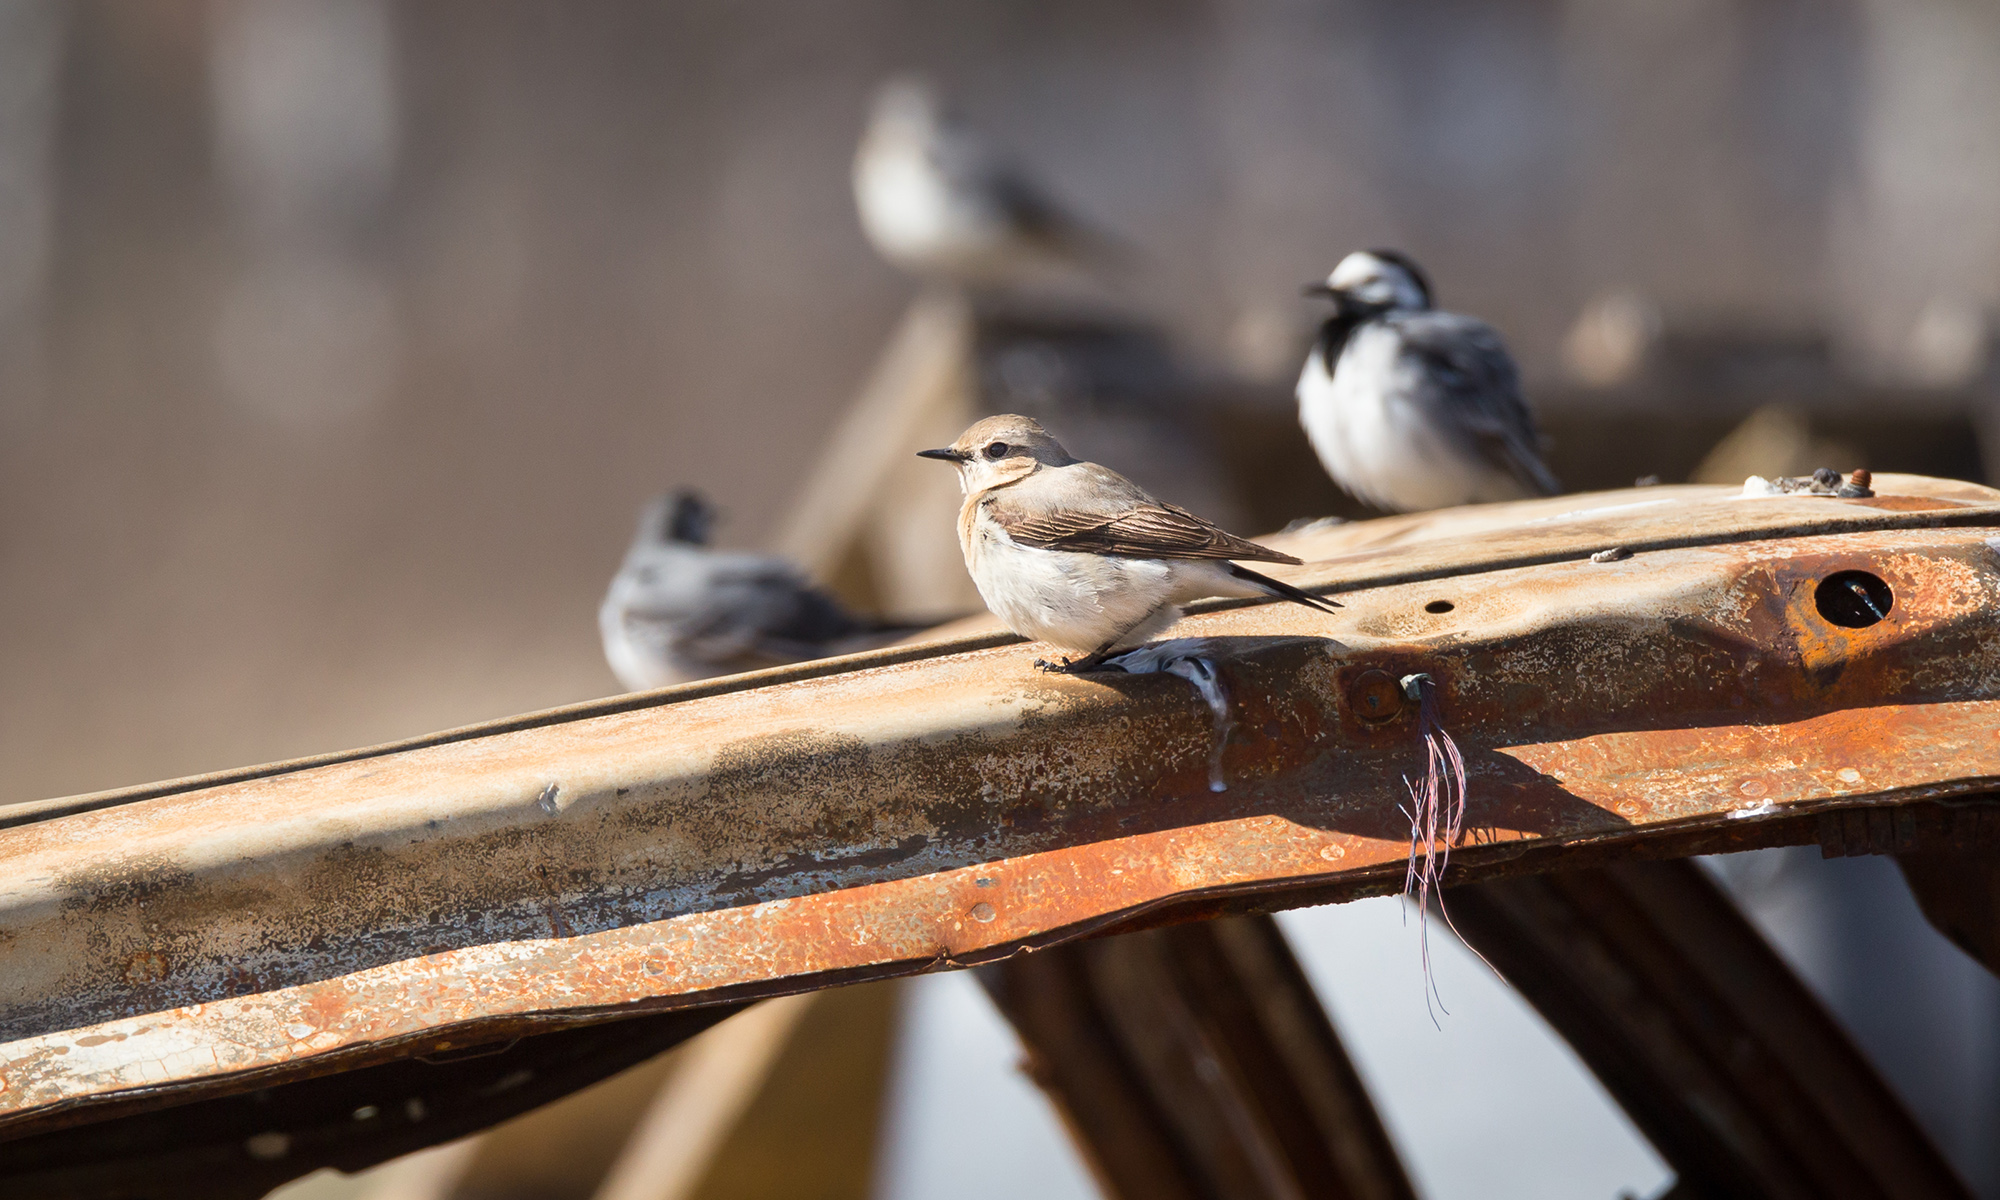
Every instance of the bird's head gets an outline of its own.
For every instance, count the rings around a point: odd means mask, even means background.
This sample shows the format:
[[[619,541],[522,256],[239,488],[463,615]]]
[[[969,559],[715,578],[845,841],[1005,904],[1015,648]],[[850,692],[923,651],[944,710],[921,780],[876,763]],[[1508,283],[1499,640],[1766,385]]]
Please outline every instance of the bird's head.
[[[870,111],[870,132],[875,135],[927,140],[946,119],[944,105],[938,93],[928,80],[916,75],[900,75],[888,79],[876,89]]]
[[[1077,461],[1037,421],[1025,416],[1006,414],[989,417],[975,424],[948,447],[918,452],[920,456],[952,462],[958,466],[962,488],[968,496],[1026,477],[1046,467],[1067,466]]]
[[[1366,317],[1397,310],[1421,310],[1431,308],[1431,291],[1428,279],[1414,261],[1398,251],[1381,249],[1354,252],[1343,258],[1323,283],[1307,285],[1305,294],[1323,296],[1333,301],[1342,316]]]
[[[642,511],[637,537],[638,542],[651,544],[676,543],[705,547],[710,542],[716,517],[716,509],[701,493],[693,489],[681,489],[652,498]]]

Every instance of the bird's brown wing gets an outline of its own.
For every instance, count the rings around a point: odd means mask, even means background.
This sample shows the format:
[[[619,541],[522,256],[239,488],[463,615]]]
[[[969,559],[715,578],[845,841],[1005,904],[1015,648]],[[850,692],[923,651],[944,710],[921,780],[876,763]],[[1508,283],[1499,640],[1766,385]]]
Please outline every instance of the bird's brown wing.
[[[1254,561],[1296,564],[1301,560],[1236,536],[1183,509],[1158,501],[1110,513],[1058,508],[1030,514],[1015,505],[993,504],[988,514],[1017,543],[1038,548],[1143,558],[1204,559]]]

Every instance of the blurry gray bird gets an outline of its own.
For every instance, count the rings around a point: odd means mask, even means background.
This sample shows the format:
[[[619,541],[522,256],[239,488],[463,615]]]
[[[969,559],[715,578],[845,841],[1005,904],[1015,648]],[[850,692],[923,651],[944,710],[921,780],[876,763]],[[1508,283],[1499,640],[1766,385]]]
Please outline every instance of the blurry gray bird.
[[[959,537],[968,570],[987,605],[1014,633],[1086,655],[1078,661],[1036,662],[1041,669],[1066,672],[1091,670],[1174,624],[1185,601],[1214,596],[1283,598],[1329,613],[1338,605],[1236,564],[1235,560],[1299,564],[1299,559],[1234,536],[1196,515],[1161,501],[1108,468],[1074,459],[1038,422],[1020,415],[999,415],[977,422],[951,446],[918,453],[957,464],[964,499],[959,518]]]
[[[1323,283],[1305,289],[1334,301],[1334,314],[1324,322],[1296,387],[1301,422],[1325,470],[1341,487],[1363,501],[1387,510],[1412,511],[1549,494],[1561,488],[1540,457],[1540,433],[1521,393],[1517,370],[1498,333],[1479,319],[1432,309],[1429,283],[1414,261],[1392,250],[1370,250],[1345,256]]]
[[[1120,242],[1068,214],[972,128],[961,122],[923,81],[906,77],[890,80],[879,89],[853,165],[853,185],[863,228],[875,248],[892,263],[912,273],[972,283],[1008,282],[1056,266],[1122,265],[1130,253]]]
[[[686,490],[655,498],[643,508],[636,536],[599,609],[599,625],[607,662],[626,688],[638,690],[866,649],[893,641],[923,627],[890,625],[859,618],[810,583],[793,563],[772,555],[713,550],[708,545],[715,512],[699,493]]]

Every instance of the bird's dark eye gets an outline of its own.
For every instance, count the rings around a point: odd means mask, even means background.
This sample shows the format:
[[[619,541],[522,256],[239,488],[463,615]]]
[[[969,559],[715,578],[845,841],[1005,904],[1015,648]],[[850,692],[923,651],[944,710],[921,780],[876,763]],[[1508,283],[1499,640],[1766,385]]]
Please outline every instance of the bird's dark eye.
[[[1006,442],[996,441],[985,447],[984,453],[990,459],[998,460],[1006,456],[1010,448]]]

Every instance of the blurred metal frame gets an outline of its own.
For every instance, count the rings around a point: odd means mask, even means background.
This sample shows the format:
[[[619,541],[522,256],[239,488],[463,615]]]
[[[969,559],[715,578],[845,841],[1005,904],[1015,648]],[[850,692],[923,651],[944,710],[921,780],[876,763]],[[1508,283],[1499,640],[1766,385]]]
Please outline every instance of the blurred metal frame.
[[[1274,920],[1255,916],[1215,920],[1074,943],[977,969],[984,984],[1029,1048],[1026,1069],[1050,1096],[1107,1196],[1135,1200],[1319,1198],[1326,1200],[1414,1200],[1415,1194],[1355,1067]]]
[[[1818,1000],[1700,868],[1689,862],[1629,862],[1596,869],[1497,880],[1448,889],[1447,900],[1457,931],[1562,1034],[1678,1174],[1674,1195],[1725,1198],[1897,1198],[1970,1197],[1929,1139]]]
[[[635,1020],[547,1032],[467,1048],[456,1054],[412,1056],[253,1090],[208,1094],[190,1103],[167,1107],[134,1106],[123,1114],[0,1144],[0,1178],[7,1194],[46,1200],[123,1197],[163,1200],[248,1200],[322,1166],[351,1171],[477,1132],[658,1055],[740,1010],[736,1005],[657,1014]]]
[[[1376,894],[1400,887],[1409,831],[1397,809],[1404,774],[1421,767],[1417,720],[1394,681],[1427,671],[1473,775],[1467,842],[1453,852],[1454,881],[1821,839],[1824,815],[1953,799],[1978,807],[2000,773],[2000,646],[1988,634],[2000,605],[2000,492],[1914,477],[1879,477],[1874,499],[1741,498],[1728,488],[1653,488],[1312,529],[1283,540],[1309,563],[1288,576],[1348,604],[1332,619],[1289,606],[1201,605],[1180,632],[1212,640],[1237,718],[1220,756],[1228,790],[1210,790],[1211,715],[1178,678],[1040,676],[1015,638],[979,635],[627,697],[315,760],[0,811],[0,1179],[19,1173],[56,1131],[629,1018],[979,962],[1106,932]],[[1894,597],[1876,621],[1829,610],[1820,586],[1840,573],[1865,572]],[[249,1135],[234,1152],[240,1166],[276,1145]]]

